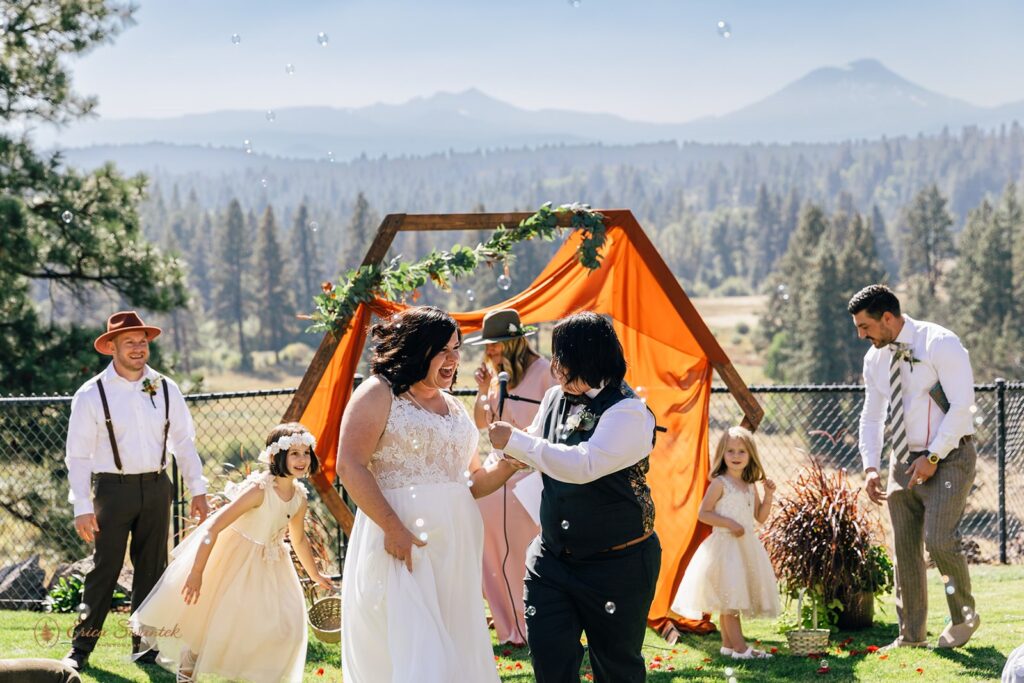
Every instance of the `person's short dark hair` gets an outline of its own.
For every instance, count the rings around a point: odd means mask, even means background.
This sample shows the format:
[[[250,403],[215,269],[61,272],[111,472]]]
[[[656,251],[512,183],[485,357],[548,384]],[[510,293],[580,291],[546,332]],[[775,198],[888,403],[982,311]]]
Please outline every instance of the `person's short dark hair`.
[[[901,317],[901,308],[899,300],[887,286],[879,284],[875,284],[863,288],[850,299],[847,309],[852,316],[864,310],[872,319],[879,320],[886,311],[897,317]]]
[[[622,346],[610,321],[604,317],[592,312],[581,312],[572,315],[558,323],[552,330],[552,369],[556,368],[565,374],[566,384],[579,379],[594,389],[603,383],[618,385],[623,381],[626,370],[626,363]]]
[[[281,438],[295,434],[308,433],[308,429],[299,422],[291,422],[278,425],[268,435],[265,446],[269,446]],[[281,477],[290,476],[287,464],[288,450],[284,449],[271,456],[269,466],[270,474]],[[316,473],[320,467],[319,460],[313,447],[309,447],[310,463],[308,472],[310,476]]]
[[[370,366],[372,373],[381,375],[389,381],[394,395],[403,394],[412,385],[426,377],[431,360],[446,347],[453,333],[457,333],[461,343],[462,335],[458,324],[446,311],[430,306],[419,306],[409,308],[373,325],[370,332],[375,344]],[[453,386],[457,378],[457,372],[453,379]]]

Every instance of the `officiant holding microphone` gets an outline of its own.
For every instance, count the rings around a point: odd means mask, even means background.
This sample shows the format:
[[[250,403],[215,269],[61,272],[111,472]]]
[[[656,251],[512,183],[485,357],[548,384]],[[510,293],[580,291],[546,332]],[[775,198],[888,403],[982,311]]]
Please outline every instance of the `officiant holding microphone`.
[[[499,490],[477,501],[484,523],[483,592],[489,605],[499,644],[525,645],[525,624],[523,597],[526,550],[539,532],[539,508],[530,504],[529,490],[539,490],[539,473],[524,469],[516,474]],[[477,427],[484,430],[499,419],[523,430],[532,423],[545,392],[556,383],[550,371],[550,362],[532,349],[527,338],[537,332],[535,327],[523,325],[516,309],[490,311],[484,318],[481,335],[466,340],[466,344],[485,345],[484,361],[474,374],[478,390],[473,412]],[[502,400],[502,385],[515,398]]]

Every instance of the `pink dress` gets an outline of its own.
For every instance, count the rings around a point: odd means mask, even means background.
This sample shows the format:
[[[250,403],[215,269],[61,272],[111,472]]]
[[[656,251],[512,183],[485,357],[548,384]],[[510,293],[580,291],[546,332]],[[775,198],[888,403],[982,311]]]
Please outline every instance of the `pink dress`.
[[[525,629],[523,595],[526,550],[539,532],[539,527],[513,492],[516,485],[528,475],[540,476],[530,470],[524,470],[513,476],[504,487],[477,501],[484,523],[483,592],[490,608],[499,642],[520,644],[524,643]],[[540,401],[544,394],[555,382],[550,373],[550,360],[539,358],[531,364],[519,385],[509,390],[512,394]],[[539,405],[506,400],[502,419],[521,429],[527,428],[532,422]],[[492,415],[497,415],[498,392],[496,387],[488,395]]]

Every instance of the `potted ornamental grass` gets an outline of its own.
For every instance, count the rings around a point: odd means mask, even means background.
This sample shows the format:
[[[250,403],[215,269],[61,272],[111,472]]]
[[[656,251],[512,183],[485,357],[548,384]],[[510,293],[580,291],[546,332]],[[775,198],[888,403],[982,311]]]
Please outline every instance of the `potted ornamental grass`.
[[[814,641],[826,645],[828,630],[841,628],[847,630],[870,627],[873,619],[875,596],[891,592],[893,585],[893,565],[886,550],[881,544],[881,529],[875,514],[870,513],[860,497],[860,488],[851,483],[845,470],[826,471],[817,460],[811,459],[810,464],[801,469],[790,491],[779,497],[763,533],[763,540],[784,593],[791,599],[800,597],[795,629],[825,631],[826,637],[822,642],[820,632]]]

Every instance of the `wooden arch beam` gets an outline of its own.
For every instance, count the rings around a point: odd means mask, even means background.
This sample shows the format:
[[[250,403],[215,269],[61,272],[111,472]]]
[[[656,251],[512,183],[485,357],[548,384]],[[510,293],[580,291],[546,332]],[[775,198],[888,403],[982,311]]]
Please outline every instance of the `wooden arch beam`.
[[[534,212],[506,212],[501,213],[427,214],[388,214],[382,221],[361,265],[378,265],[382,263],[398,232],[423,231],[493,231],[499,224],[514,225],[531,216]],[[296,421],[301,417],[331,361],[341,336],[326,332],[283,417],[284,422]],[[711,361],[714,368],[743,412],[743,426],[755,431],[763,418],[763,410],[732,364],[727,361]],[[354,516],[322,471],[310,478],[324,503],[341,526],[347,536],[351,534]],[[701,317],[686,320],[704,350],[713,350],[712,357],[725,358],[725,354]],[[560,213],[558,217],[560,227],[571,227],[572,216],[568,213]],[[340,320],[339,329],[346,329],[349,319]],[[600,210],[605,215],[629,210]],[[662,261],[655,266],[668,269]]]

